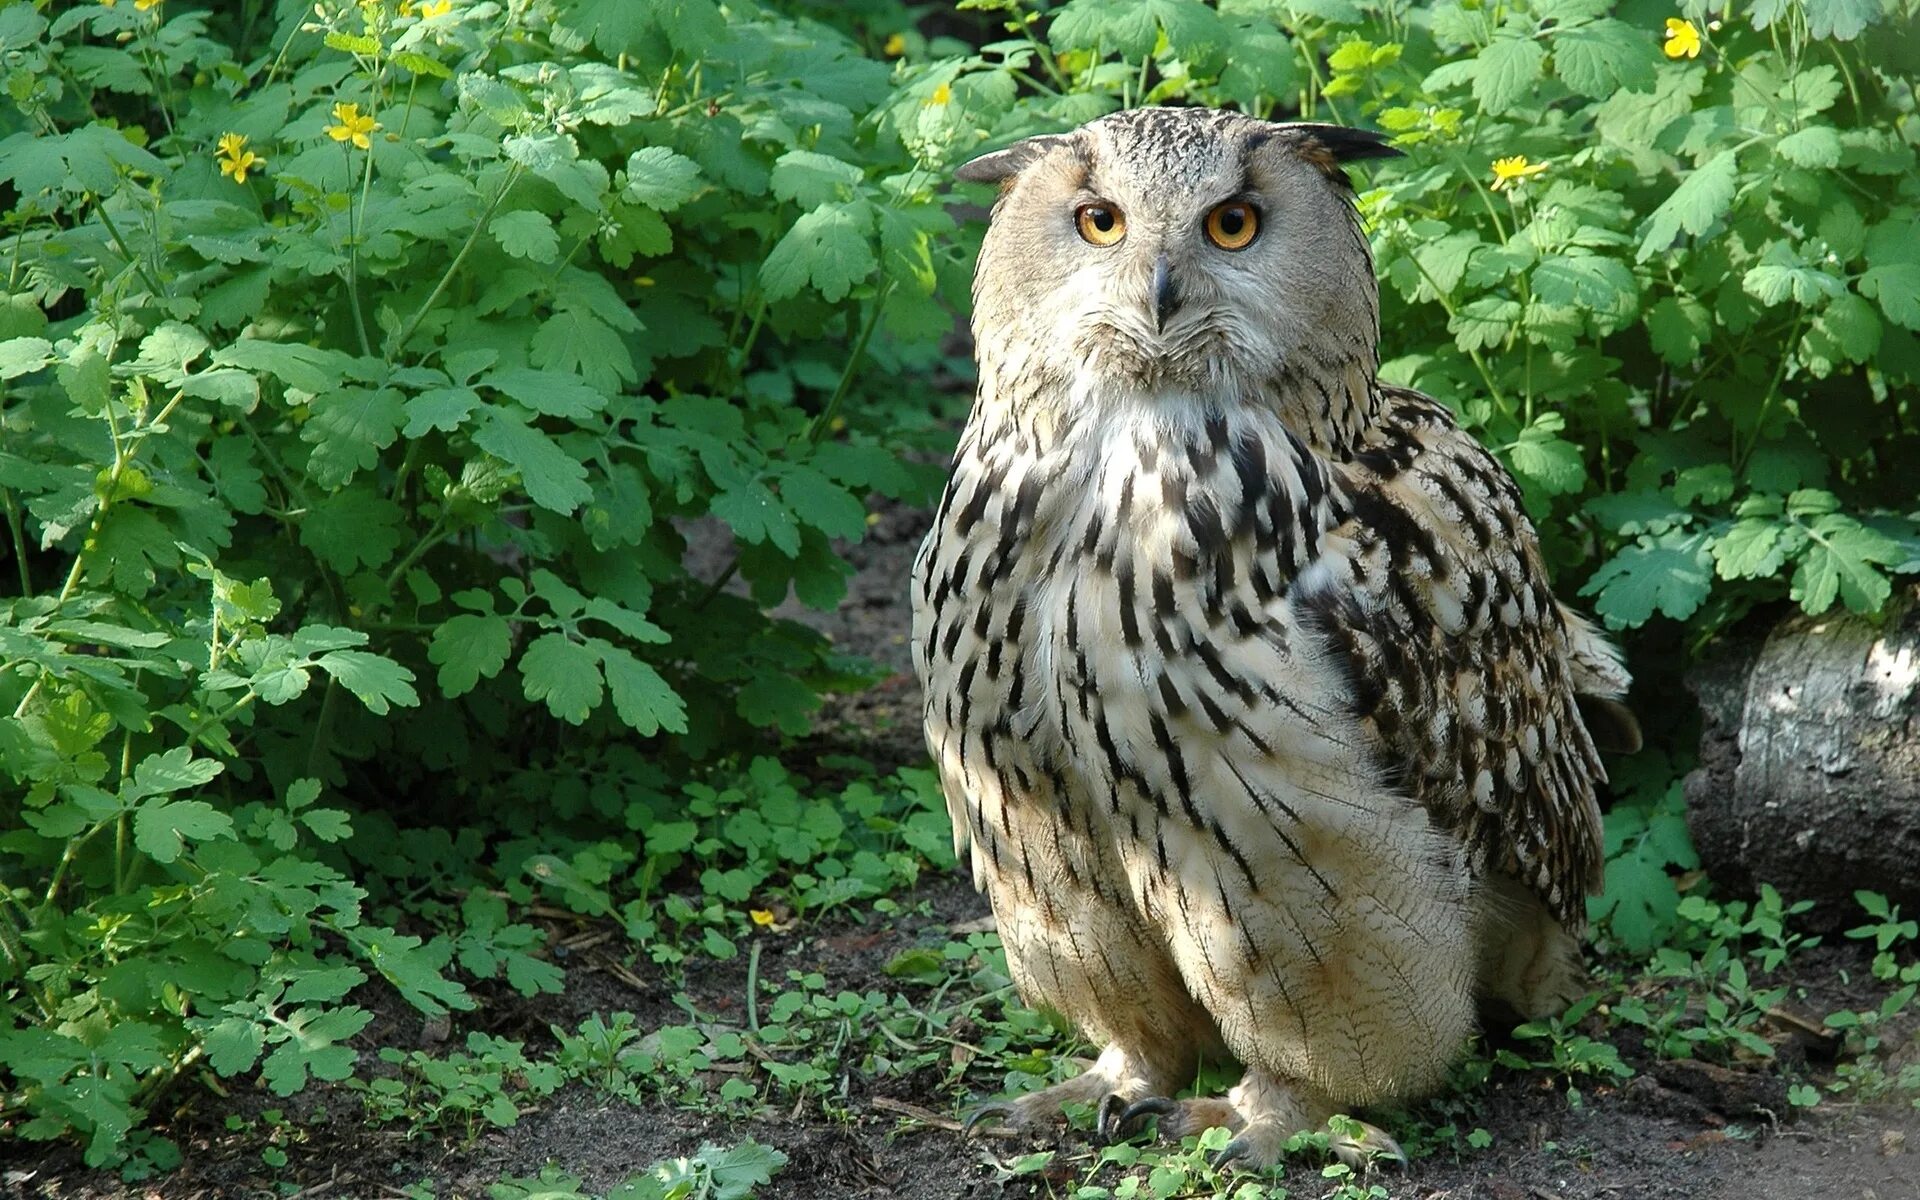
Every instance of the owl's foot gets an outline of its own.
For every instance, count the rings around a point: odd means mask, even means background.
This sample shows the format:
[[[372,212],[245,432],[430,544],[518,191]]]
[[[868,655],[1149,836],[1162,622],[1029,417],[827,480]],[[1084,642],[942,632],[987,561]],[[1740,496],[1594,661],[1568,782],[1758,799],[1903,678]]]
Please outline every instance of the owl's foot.
[[[1254,1171],[1263,1171],[1278,1163],[1287,1140],[1298,1131],[1322,1127],[1333,1110],[1331,1104],[1307,1102],[1296,1088],[1251,1070],[1225,1097],[1203,1097],[1177,1101],[1161,1096],[1145,1097],[1112,1114],[1103,1105],[1101,1132],[1110,1139],[1120,1137],[1146,1117],[1157,1117],[1159,1137],[1174,1140],[1215,1127],[1225,1127],[1236,1136],[1212,1158],[1215,1169],[1231,1165]],[[1382,1158],[1405,1164],[1405,1155],[1392,1137],[1378,1127],[1349,1118],[1338,1122],[1339,1128],[1330,1132],[1329,1150],[1346,1165],[1361,1171]]]
[[[1081,1105],[1097,1108],[1100,1128],[1105,1129],[1110,1115],[1141,1097],[1173,1086],[1178,1082],[1111,1045],[1080,1076],[1012,1099],[990,1102],[975,1109],[962,1124],[962,1137],[989,1132],[995,1127],[1016,1132],[1031,1132],[1064,1124],[1066,1106]]]

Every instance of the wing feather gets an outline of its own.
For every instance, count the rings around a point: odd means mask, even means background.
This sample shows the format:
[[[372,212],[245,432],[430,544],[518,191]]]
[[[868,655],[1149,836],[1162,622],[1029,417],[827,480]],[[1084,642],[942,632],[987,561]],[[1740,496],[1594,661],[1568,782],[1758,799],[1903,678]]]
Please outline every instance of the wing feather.
[[[1528,885],[1569,929],[1584,927],[1584,898],[1602,879],[1601,819],[1594,792],[1606,776],[1576,697],[1584,692],[1611,701],[1628,681],[1615,653],[1589,625],[1565,611],[1550,592],[1537,538],[1512,478],[1440,405],[1418,393],[1389,389],[1380,420],[1353,460],[1339,467],[1348,519],[1333,531],[1329,545],[1344,552],[1331,579],[1299,599],[1349,672],[1359,716],[1373,726],[1402,785],[1427,806],[1436,823],[1462,837],[1477,871],[1497,870]]]

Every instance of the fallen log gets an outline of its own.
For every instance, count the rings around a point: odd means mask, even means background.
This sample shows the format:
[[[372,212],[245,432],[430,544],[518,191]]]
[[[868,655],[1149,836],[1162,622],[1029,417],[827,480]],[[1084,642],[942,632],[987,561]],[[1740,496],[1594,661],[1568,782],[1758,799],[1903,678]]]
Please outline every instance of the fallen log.
[[[1705,718],[1698,766],[1685,781],[1689,823],[1703,866],[1722,888],[1748,894],[1762,882],[1773,883],[1787,898],[1823,901],[1811,916],[1829,927],[1859,915],[1850,898],[1855,889],[1873,890],[1920,912],[1920,587],[1898,593],[1885,611],[1873,620],[1847,613],[1788,617],[1759,638],[1731,644],[1688,676]]]

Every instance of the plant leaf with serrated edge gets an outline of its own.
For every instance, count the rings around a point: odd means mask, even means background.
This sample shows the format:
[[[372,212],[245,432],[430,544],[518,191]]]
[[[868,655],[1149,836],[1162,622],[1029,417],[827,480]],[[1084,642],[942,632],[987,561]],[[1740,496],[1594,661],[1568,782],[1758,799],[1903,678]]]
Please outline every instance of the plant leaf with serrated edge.
[[[528,645],[519,662],[524,694],[529,701],[543,701],[552,715],[575,725],[582,724],[603,698],[603,686],[598,654],[558,632],[548,632]]]
[[[511,650],[511,629],[505,617],[463,613],[452,616],[435,629],[428,651],[428,660],[438,667],[437,680],[445,696],[455,698],[471,690],[481,678],[493,678],[505,665]]]

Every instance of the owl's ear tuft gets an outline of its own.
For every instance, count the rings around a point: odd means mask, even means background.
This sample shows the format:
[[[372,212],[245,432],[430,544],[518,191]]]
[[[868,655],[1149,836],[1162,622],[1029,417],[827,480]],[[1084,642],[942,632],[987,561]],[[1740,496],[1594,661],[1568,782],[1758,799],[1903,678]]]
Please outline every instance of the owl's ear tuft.
[[[1389,143],[1388,135],[1377,131],[1329,124],[1293,123],[1281,127],[1320,148],[1337,162],[1343,164],[1368,159],[1399,157],[1405,153]]]
[[[955,172],[955,177],[962,182],[1003,184],[1054,148],[1067,142],[1070,135],[1050,134],[1025,138],[1002,149],[975,158],[961,165]]]

